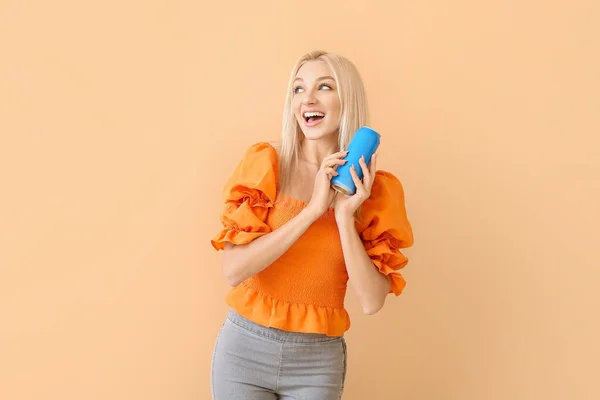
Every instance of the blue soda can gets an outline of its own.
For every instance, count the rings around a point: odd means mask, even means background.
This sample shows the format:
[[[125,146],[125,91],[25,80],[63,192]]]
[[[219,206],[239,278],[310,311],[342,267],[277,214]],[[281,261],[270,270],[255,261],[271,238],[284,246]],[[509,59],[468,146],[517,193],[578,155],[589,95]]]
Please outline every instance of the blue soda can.
[[[331,186],[337,191],[346,195],[353,195],[356,191],[356,187],[350,173],[350,168],[353,164],[359,178],[362,179],[364,175],[358,160],[363,156],[368,167],[372,156],[376,151],[380,143],[380,135],[374,130],[368,127],[364,126],[357,130],[350,143],[347,149],[348,153],[344,159],[348,161],[345,164],[338,167],[336,171],[340,174],[331,178]]]

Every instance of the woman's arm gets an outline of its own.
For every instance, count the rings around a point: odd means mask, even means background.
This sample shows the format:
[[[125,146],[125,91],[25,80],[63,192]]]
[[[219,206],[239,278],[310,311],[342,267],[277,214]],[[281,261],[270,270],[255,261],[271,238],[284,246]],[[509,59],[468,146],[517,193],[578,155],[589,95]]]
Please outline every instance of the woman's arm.
[[[359,302],[365,314],[374,314],[382,308],[390,288],[390,278],[379,272],[377,266],[375,266],[366,252],[363,244],[355,227],[353,215],[337,218],[337,222],[346,266],[350,282],[358,297]]]
[[[234,286],[238,285],[243,281],[263,270],[274,262],[292,246],[319,216],[310,208],[305,208],[300,213],[278,228],[269,233],[258,238],[249,243],[241,245],[234,245],[230,243],[225,243],[222,268],[222,272],[229,285]]]
[[[323,215],[330,205],[333,199],[333,191],[330,187],[329,182],[334,171],[334,167],[345,162],[342,158],[347,152],[338,152],[325,157],[317,173],[310,202],[299,214],[275,230],[256,239],[249,243],[242,245],[233,245],[227,242],[224,253],[222,270],[224,277],[231,286],[236,286],[248,278],[265,269],[274,262],[294,244],[316,219]]]
[[[357,210],[364,201],[369,198],[376,174],[376,163],[378,155],[373,154],[371,161],[370,169],[366,164],[363,156],[359,161],[363,174],[363,181],[360,180],[353,166],[349,169],[357,189],[354,195],[348,196],[338,193],[335,199],[335,215],[341,241],[345,263],[350,282],[356,293],[364,313],[369,314],[374,314],[382,308],[391,286],[391,279],[380,272],[376,265],[372,262],[356,229],[354,216]]]

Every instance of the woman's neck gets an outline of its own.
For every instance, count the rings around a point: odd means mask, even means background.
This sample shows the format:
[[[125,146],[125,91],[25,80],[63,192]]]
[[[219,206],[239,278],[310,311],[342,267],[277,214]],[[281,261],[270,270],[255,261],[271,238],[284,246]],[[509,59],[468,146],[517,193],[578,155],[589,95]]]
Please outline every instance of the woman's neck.
[[[337,137],[330,138],[326,138],[315,140],[304,139],[300,145],[300,157],[302,158],[308,163],[319,167],[325,157],[338,151],[338,146]]]

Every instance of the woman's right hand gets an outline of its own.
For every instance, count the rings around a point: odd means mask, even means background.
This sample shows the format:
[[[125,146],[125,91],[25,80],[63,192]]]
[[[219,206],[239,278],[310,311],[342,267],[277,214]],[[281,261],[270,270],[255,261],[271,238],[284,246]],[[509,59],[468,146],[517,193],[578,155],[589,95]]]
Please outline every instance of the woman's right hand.
[[[325,213],[331,204],[335,193],[330,184],[331,179],[339,174],[335,170],[337,166],[345,164],[348,161],[341,159],[347,155],[347,151],[340,151],[325,157],[316,175],[311,199],[307,207],[307,209],[314,213],[316,219]]]

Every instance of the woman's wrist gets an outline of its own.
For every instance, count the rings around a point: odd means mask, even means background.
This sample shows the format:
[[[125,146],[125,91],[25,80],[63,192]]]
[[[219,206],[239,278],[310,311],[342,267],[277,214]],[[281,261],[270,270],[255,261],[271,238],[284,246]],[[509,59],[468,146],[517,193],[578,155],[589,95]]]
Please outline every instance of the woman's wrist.
[[[312,206],[309,203],[301,212],[299,215],[304,217],[305,218],[311,222],[309,223],[311,223],[317,220],[323,213],[321,213]]]
[[[338,211],[336,209],[335,213],[335,217],[337,225],[341,228],[344,227],[350,226],[354,227],[355,220],[354,217],[354,213],[351,213],[344,210]]]

